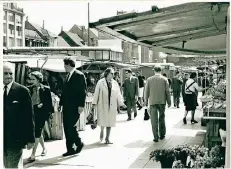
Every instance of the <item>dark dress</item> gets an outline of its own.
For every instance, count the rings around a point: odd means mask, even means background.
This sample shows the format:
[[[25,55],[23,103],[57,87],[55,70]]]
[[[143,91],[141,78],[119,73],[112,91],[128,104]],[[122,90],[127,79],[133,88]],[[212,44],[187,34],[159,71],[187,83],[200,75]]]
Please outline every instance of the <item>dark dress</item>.
[[[39,90],[38,89],[39,99],[40,103],[34,103],[33,98],[34,91],[34,87],[32,86],[28,87],[30,91],[32,98],[32,102],[34,111],[35,125],[35,136],[36,138],[40,138],[41,137],[42,129],[44,128],[45,122],[49,117],[54,110],[53,109],[52,99],[51,94],[50,88],[41,84]],[[43,105],[40,109],[38,106],[41,102]]]
[[[197,94],[198,96],[197,92],[193,92],[189,90],[190,86],[194,84],[195,83],[196,83],[195,81],[192,83],[188,86],[187,86],[185,90],[188,92],[191,92],[191,94],[185,94],[184,103],[185,101],[185,110],[188,111],[195,111],[197,106],[198,106],[197,99]]]

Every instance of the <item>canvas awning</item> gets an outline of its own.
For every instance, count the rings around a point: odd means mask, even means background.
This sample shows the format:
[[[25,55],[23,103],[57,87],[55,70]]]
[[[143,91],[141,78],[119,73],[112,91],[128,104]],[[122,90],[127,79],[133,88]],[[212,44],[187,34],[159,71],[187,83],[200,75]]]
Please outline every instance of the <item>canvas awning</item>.
[[[160,9],[153,7],[151,11],[139,13],[135,12],[116,16],[108,18],[100,19],[98,22],[90,23],[90,28],[95,28],[99,31],[104,32],[129,42],[147,46],[157,51],[168,53],[185,54],[199,54],[203,55],[220,54],[226,54],[226,42],[227,10],[229,6],[229,2],[196,2],[192,3],[187,3],[183,4]]]

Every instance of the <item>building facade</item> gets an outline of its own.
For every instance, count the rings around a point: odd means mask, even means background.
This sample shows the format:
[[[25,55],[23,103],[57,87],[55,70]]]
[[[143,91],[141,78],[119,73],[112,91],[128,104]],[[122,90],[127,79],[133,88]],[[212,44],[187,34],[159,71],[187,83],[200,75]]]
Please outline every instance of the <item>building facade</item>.
[[[40,26],[36,24],[29,22],[28,17],[26,17],[25,26],[25,46],[28,47],[56,47],[58,43],[58,36],[52,33],[46,29],[45,28],[44,20],[43,22],[43,26]]]
[[[25,25],[24,18],[25,16],[24,12],[22,8],[18,8],[16,3],[3,3],[3,47],[21,47],[25,46],[25,31],[24,33]]]

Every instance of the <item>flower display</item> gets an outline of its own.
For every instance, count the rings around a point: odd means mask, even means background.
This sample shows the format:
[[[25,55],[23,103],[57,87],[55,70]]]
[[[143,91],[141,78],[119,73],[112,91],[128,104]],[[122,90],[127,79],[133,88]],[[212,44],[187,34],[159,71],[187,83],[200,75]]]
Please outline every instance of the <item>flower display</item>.
[[[214,168],[221,167],[224,165],[225,161],[220,152],[220,146],[217,146],[213,147],[209,152],[209,149],[203,146],[195,145],[191,146],[191,145],[184,144],[186,145],[179,145],[173,148],[169,149],[160,149],[153,151],[150,155],[150,159],[161,162],[161,166],[168,166],[172,163],[172,168]],[[167,164],[162,164],[164,163],[169,163]],[[166,167],[161,167],[164,168]]]

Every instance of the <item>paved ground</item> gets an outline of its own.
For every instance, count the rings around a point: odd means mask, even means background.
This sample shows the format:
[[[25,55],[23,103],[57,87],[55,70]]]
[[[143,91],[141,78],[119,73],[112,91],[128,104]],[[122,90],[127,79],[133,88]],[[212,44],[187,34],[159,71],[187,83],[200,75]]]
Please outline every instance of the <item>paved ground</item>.
[[[139,111],[137,118],[129,122],[126,121],[127,117],[126,113],[117,115],[117,126],[111,130],[111,140],[114,144],[109,146],[99,142],[99,127],[93,131],[88,125],[85,131],[81,131],[80,135],[85,144],[83,151],[78,155],[65,158],[61,156],[65,151],[65,140],[46,142],[46,146],[48,150],[47,156],[43,157],[40,156],[42,150],[40,145],[37,152],[37,161],[32,164],[26,164],[25,167],[30,168],[47,168],[51,169],[59,167],[66,168],[118,168],[159,168],[161,164],[149,160],[149,153],[155,149],[162,148],[169,148],[179,144],[202,144],[204,139],[205,129],[198,124],[190,124],[190,113],[188,117],[188,125],[183,125],[182,118],[185,111],[182,102],[180,109],[174,108],[166,108],[166,118],[167,134],[165,139],[154,144],[153,140],[150,121],[143,121],[144,110]],[[29,158],[31,151],[26,150],[23,152],[24,159]],[[199,122],[202,114],[199,109],[196,113],[196,118]]]

